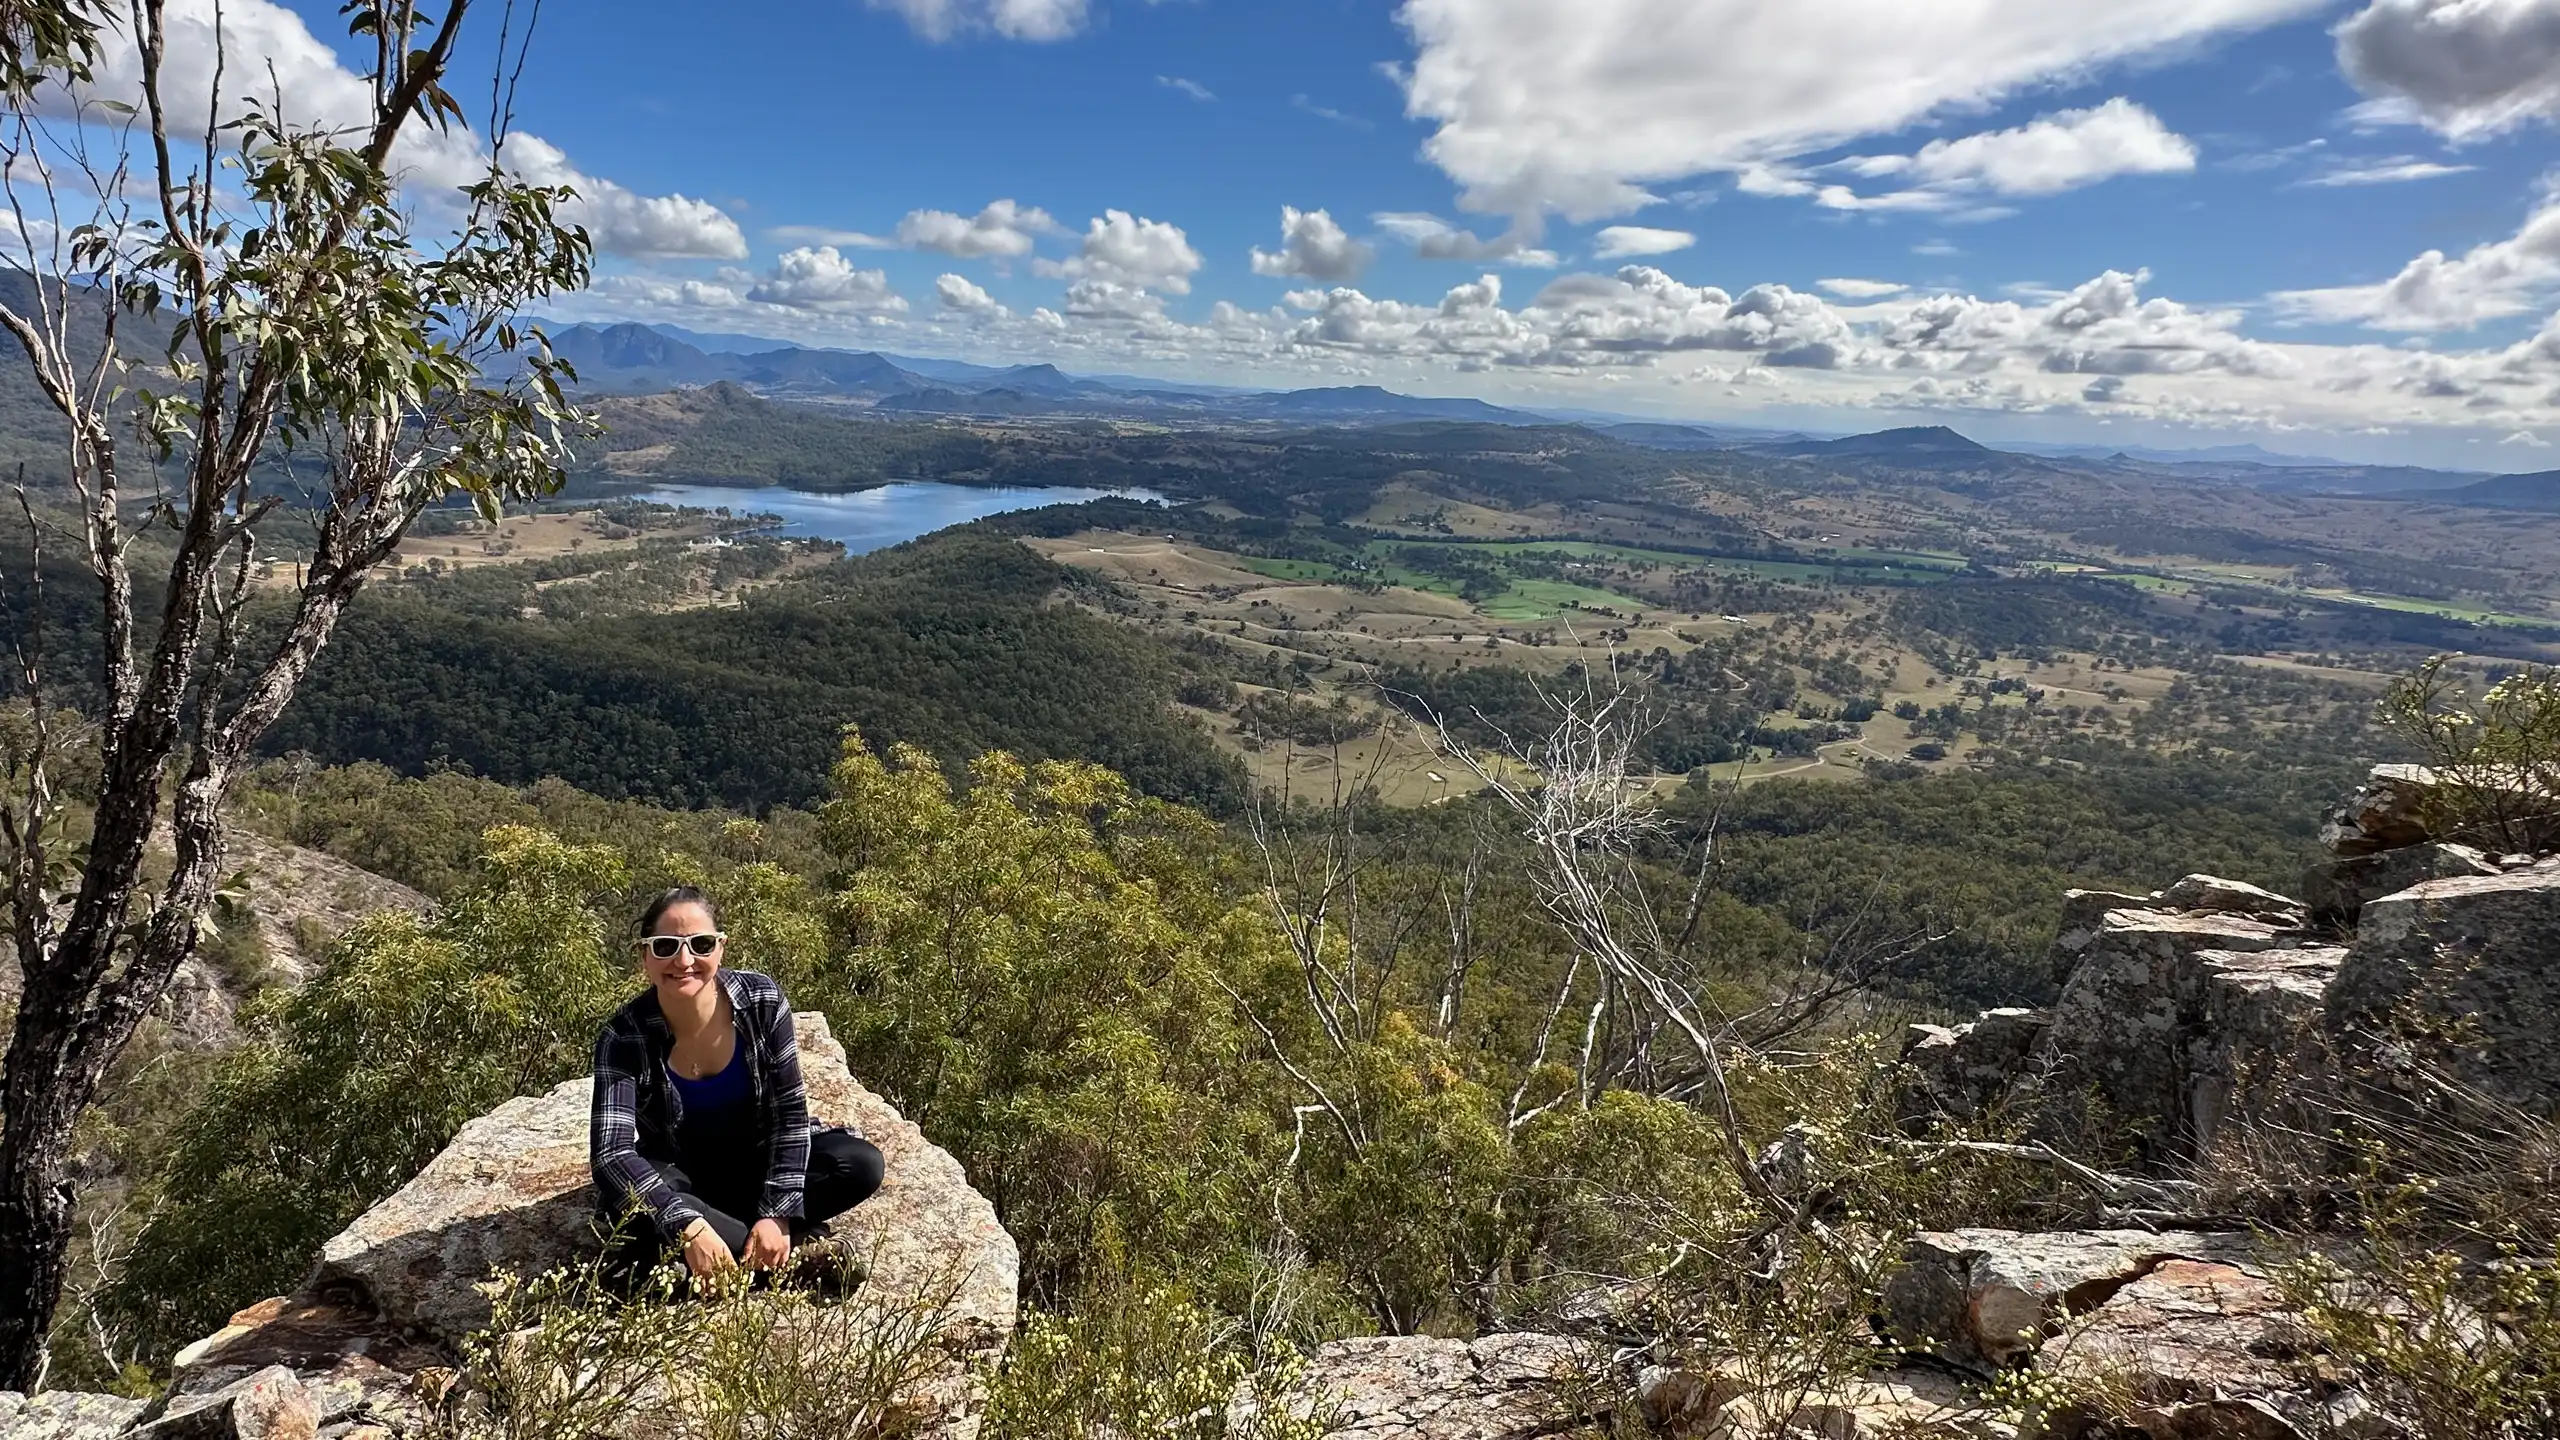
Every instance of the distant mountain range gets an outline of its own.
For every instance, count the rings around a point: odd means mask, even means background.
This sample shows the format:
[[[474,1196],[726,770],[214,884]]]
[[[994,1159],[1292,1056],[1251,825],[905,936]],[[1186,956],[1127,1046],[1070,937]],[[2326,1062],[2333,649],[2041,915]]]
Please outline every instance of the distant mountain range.
[[[1764,429],[1644,421],[1580,411],[1535,413],[1471,399],[1409,396],[1371,385],[1268,391],[1182,384],[1127,376],[1072,376],[1049,364],[990,366],[955,360],[797,346],[760,337],[624,323],[549,328],[553,349],[577,370],[580,388],[596,394],[643,394],[726,382],[770,398],[901,417],[1081,418],[1263,427],[1437,423],[1549,426],[1561,420],[1626,444],[1660,450],[1732,453],[1986,479],[2040,470],[2186,483],[2233,484],[2289,493],[2560,511],[2560,473],[2519,476],[2356,464],[2235,445],[2182,450],[2018,442],[1993,448],[1943,426],[1910,427],[1836,438]]]
[[[1371,385],[1272,392],[1181,386],[1126,377],[1075,378],[1048,364],[996,367],[875,353],[778,345],[745,336],[706,334],[628,323],[607,326],[573,325],[549,330],[553,350],[576,370],[581,388],[594,393],[636,394],[729,381],[771,398],[822,402],[901,415],[1132,418],[1219,423],[1379,423],[1431,420],[1527,425],[1549,423],[1539,416],[1475,400],[1406,396]]]

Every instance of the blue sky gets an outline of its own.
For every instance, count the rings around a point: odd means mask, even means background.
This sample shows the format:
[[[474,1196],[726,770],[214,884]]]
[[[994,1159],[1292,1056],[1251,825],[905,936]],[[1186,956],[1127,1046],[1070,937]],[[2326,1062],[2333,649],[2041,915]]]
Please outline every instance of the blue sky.
[[[510,157],[585,183],[606,254],[598,287],[555,308],[573,318],[657,320],[827,344],[1240,383],[1351,383],[1682,418],[1854,428],[1941,421],[1987,437],[2231,443],[2515,470],[2560,466],[2560,207],[2547,189],[2560,106],[2560,0],[1421,0],[804,0],[715,8],[653,0],[547,0]],[[303,6],[312,33],[335,36],[331,7]]]

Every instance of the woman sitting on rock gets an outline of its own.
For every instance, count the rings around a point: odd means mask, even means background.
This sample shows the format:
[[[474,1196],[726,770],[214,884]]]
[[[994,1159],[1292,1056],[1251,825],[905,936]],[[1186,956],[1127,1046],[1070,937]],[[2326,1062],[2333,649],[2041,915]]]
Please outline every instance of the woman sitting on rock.
[[[811,1129],[791,1010],[778,983],[762,973],[723,968],[725,941],[707,897],[686,886],[660,894],[639,920],[641,968],[651,987],[613,1015],[598,1040],[591,1121],[591,1165],[607,1223],[624,1226],[613,1265],[633,1278],[675,1252],[700,1286],[731,1270],[774,1271],[799,1262],[823,1282],[842,1282],[853,1265],[841,1244],[817,1238],[819,1227],[873,1195],[884,1179],[881,1151],[847,1128]]]

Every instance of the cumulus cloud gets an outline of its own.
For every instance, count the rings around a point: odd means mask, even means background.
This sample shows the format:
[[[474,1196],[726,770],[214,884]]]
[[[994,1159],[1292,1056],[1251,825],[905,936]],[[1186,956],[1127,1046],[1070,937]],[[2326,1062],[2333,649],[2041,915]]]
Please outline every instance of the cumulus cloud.
[[[945,272],[936,282],[937,297],[944,308],[972,315],[999,316],[1009,313],[1006,308],[992,298],[986,290],[960,275]]]
[[[2012,95],[2030,86],[2216,34],[2263,26],[2320,9],[2324,0],[2116,0],[2100,7],[2050,0],[1971,0],[1960,6],[1910,4],[1908,0],[1599,0],[1567,6],[1546,0],[1406,0],[1398,15],[1419,51],[1403,78],[1409,114],[1438,125],[1425,154],[1461,185],[1466,208],[1516,215],[1555,211],[1581,222],[1627,213],[1651,201],[1650,184],[1780,162]]]
[[[1113,209],[1091,220],[1078,254],[1063,261],[1036,261],[1034,270],[1046,276],[1073,280],[1094,279],[1125,287],[1187,295],[1191,278],[1205,263],[1180,227]]]
[[[1606,227],[1596,232],[1594,254],[1600,259],[1609,259],[1667,254],[1691,248],[1697,243],[1697,236],[1692,232],[1670,229],[1620,225]]]
[[[2169,130],[2150,110],[2122,96],[2095,107],[2046,115],[2017,128],[1933,141],[1914,154],[1863,156],[1841,162],[1841,167],[1868,179],[1890,177],[1931,193],[1983,191],[2005,196],[2049,195],[2129,174],[2183,173],[2194,170],[2198,153],[2193,143]]]
[[[1282,210],[1282,249],[1275,254],[1256,247],[1250,254],[1253,273],[1273,277],[1298,277],[1329,282],[1345,282],[1357,279],[1374,257],[1372,247],[1351,237],[1325,210],[1304,211],[1284,206]]]
[[[572,186],[579,198],[561,210],[562,219],[585,226],[599,250],[636,258],[672,258],[745,259],[750,252],[737,222],[712,203],[676,194],[655,197],[639,195],[616,183],[579,172],[558,148],[528,133],[509,135],[500,153],[509,169],[536,184]]]
[[[248,102],[271,106],[280,91],[295,121],[351,128],[370,120],[370,83],[345,67],[293,12],[269,0],[225,0],[219,11],[222,44],[217,48],[215,0],[170,0],[166,13],[167,49],[160,77],[163,100],[177,133],[200,136],[213,99],[217,60],[223,77],[220,109],[227,116]],[[574,167],[562,151],[537,136],[517,131],[505,143],[503,159],[509,168],[535,183],[574,186],[579,198],[561,212],[564,219],[586,226],[600,251],[631,257],[741,259],[749,252],[736,222],[712,203],[679,195],[648,197]],[[413,190],[429,196],[483,178],[491,160],[482,138],[463,125],[443,129],[412,124],[393,153],[392,163]],[[73,96],[55,95],[47,102],[58,111],[92,99],[140,104],[141,59],[123,28],[105,28],[92,81]]]
[[[1817,288],[1847,300],[1858,301],[1874,300],[1900,294],[1908,290],[1908,286],[1899,283],[1857,278],[1827,278],[1816,281]]]
[[[1035,42],[1052,42],[1069,38],[1085,28],[1089,12],[1088,0],[868,0],[871,8],[899,14],[919,36],[939,43],[973,33],[992,33],[1004,38]]]
[[[2335,36],[2340,67],[2371,101],[2363,110],[2365,117],[2422,124],[2457,140],[2493,134],[2532,120],[2560,120],[2560,0],[2375,0],[2365,9],[2338,26]]]
[[[884,271],[858,269],[833,247],[801,247],[783,253],[770,273],[747,293],[749,300],[794,309],[846,314],[893,314],[905,312],[908,303],[891,289]]]
[[[2547,196],[2513,236],[2478,246],[2456,258],[2432,249],[2412,260],[2394,277],[2378,284],[2280,292],[2270,297],[2280,311],[2296,318],[2335,323],[2360,323],[2378,328],[2412,331],[2458,329],[2527,311],[2560,284],[2560,196]]]
[[[986,206],[974,218],[937,210],[916,210],[904,217],[896,228],[896,242],[908,248],[928,250],[963,259],[984,258],[1017,259],[1032,253],[1037,235],[1064,233],[1051,216],[1039,208],[1022,206],[1010,199],[999,199]]]
[[[1534,235],[1519,225],[1490,240],[1424,212],[1382,212],[1372,216],[1372,222],[1393,237],[1413,246],[1418,258],[1454,260],[1474,264],[1505,264],[1527,268],[1555,268],[1562,262],[1554,251],[1537,246]]]

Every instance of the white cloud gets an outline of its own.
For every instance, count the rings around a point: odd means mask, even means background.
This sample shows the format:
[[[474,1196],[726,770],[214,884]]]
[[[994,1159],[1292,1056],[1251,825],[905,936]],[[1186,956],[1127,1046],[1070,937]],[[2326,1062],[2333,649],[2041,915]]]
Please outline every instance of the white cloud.
[[[1187,295],[1191,278],[1205,263],[1180,227],[1113,209],[1091,220],[1078,255],[1060,262],[1036,261],[1034,270],[1046,276],[1076,280],[1092,278],[1127,287]]]
[[[2378,328],[2416,331],[2466,328],[2486,321],[2525,312],[2560,285],[2560,196],[2546,196],[2513,236],[2478,246],[2455,259],[2433,249],[2410,261],[2395,277],[2379,284],[2281,292],[2269,297],[2281,311],[2297,318],[2328,322],[2358,322]]]
[[[2532,120],[2560,120],[2560,0],[2377,0],[2336,28],[2340,66],[2372,102],[2361,111],[2368,118],[2422,124],[2457,140],[2490,135]]]
[[[1303,211],[1285,205],[1282,210],[1282,249],[1276,254],[1256,248],[1251,251],[1251,268],[1255,274],[1273,277],[1299,277],[1330,282],[1355,281],[1375,256],[1371,246],[1351,238],[1325,210]]]
[[[2348,161],[2335,168],[2302,180],[2301,184],[2314,187],[2351,187],[2403,183],[2473,172],[2476,166],[2427,161],[2416,157],[2398,156],[2378,159]]]
[[[1879,299],[1903,293],[1910,287],[1899,283],[1856,278],[1829,278],[1816,281],[1817,288],[1850,301],[1863,301]]]
[[[1159,85],[1172,89],[1198,102],[1206,103],[1215,102],[1218,97],[1203,84],[1187,78],[1159,74],[1156,78]]]
[[[1669,229],[1633,226],[1608,226],[1595,233],[1595,257],[1603,259],[1648,256],[1672,253],[1694,247],[1698,237],[1692,232]]]
[[[857,269],[833,247],[800,247],[781,254],[770,274],[748,292],[749,300],[794,309],[863,314],[892,314],[905,312],[908,303],[891,289],[884,271]]]
[[[1474,264],[1494,263],[1530,268],[1556,268],[1561,262],[1556,252],[1534,245],[1534,236],[1518,225],[1491,241],[1425,212],[1381,212],[1370,217],[1382,231],[1413,246],[1419,258],[1454,260]]]
[[[948,309],[974,315],[1002,316],[1010,312],[981,287],[958,274],[944,273],[936,282],[937,295],[941,304]]]
[[[2184,173],[2194,170],[2198,153],[2193,143],[2169,130],[2152,112],[2122,96],[2095,107],[2044,115],[2021,127],[1931,142],[1915,154],[1854,157],[1840,166],[1867,179],[1890,177],[1913,185],[1923,192],[1985,191],[2004,196],[2050,195],[2128,174]],[[1879,197],[1853,208],[1866,208],[1897,197]],[[1907,208],[1936,208],[1914,202]]]
[[[616,183],[582,173],[569,164],[563,152],[538,137],[520,132],[507,138],[501,154],[509,169],[536,184],[571,186],[579,198],[561,210],[561,218],[586,227],[599,251],[639,258],[745,259],[750,252],[736,222],[714,204],[677,194],[657,197],[641,196]]]
[[[1068,287],[1064,313],[1074,318],[1116,320],[1147,320],[1163,318],[1163,301],[1160,297],[1138,286],[1107,279],[1087,278],[1075,282]]]
[[[762,233],[767,240],[786,245],[832,245],[842,249],[898,249],[899,243],[895,238],[873,235],[865,232],[810,225],[781,225],[766,229]]]
[[[1032,253],[1037,235],[1063,233],[1052,217],[1040,208],[1022,206],[1010,199],[998,199],[970,218],[939,210],[916,210],[903,217],[896,230],[896,242],[908,248],[928,250],[963,259],[986,258],[1017,259]]]
[[[370,122],[370,83],[346,68],[297,15],[270,0],[225,0],[219,11],[222,46],[215,45],[215,0],[170,0],[165,16],[166,48],[160,90],[175,133],[200,137],[212,96],[218,59],[223,79],[222,111],[228,116],[246,102],[273,107],[280,92],[290,120],[348,128]],[[744,258],[746,243],[735,221],[712,203],[680,195],[645,196],[576,168],[558,148],[532,134],[515,132],[505,145],[508,166],[535,183],[573,186],[580,197],[561,212],[563,218],[586,226],[600,251],[644,258]],[[443,129],[412,123],[391,157],[411,191],[439,207],[451,207],[450,188],[483,178],[490,162],[483,139],[464,125]],[[140,60],[125,30],[110,26],[101,33],[101,54],[81,98],[140,104]],[[55,95],[50,108],[68,109],[71,97]]]
[[[1553,210],[1580,221],[1627,213],[1650,201],[1649,184],[1779,162],[1999,99],[2040,83],[2083,76],[2100,65],[2219,34],[2267,25],[2321,8],[2323,0],[2112,0],[2103,6],[2040,0],[1965,0],[1960,4],[1914,4],[1905,0],[1586,0],[1406,0],[1398,15],[1419,49],[1406,78],[1408,113],[1438,125],[1424,153],[1461,185],[1466,208],[1522,216]]]
[[[947,41],[966,34],[990,32],[1005,38],[1035,42],[1052,42],[1068,38],[1083,30],[1088,18],[1088,0],[868,0],[872,8],[899,13],[920,36],[933,41]]]

